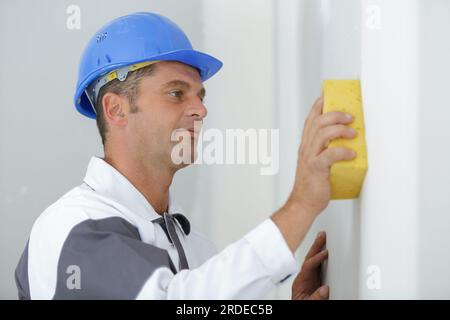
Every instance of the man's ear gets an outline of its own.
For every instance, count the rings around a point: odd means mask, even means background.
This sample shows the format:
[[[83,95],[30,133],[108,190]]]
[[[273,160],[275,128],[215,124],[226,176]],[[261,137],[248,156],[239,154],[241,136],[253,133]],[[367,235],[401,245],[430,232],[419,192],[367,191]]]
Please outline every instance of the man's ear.
[[[102,100],[103,111],[104,117],[107,123],[118,126],[126,126],[128,122],[129,105],[127,99],[120,95],[112,92],[108,92],[103,95]]]

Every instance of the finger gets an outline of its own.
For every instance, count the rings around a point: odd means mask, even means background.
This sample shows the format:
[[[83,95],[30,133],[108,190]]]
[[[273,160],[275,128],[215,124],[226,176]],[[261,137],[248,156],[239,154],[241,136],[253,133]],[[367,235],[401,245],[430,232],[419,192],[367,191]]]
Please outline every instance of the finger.
[[[323,110],[323,94],[321,94],[316,100],[313,105],[311,112],[313,115],[314,116],[319,116],[322,114]]]
[[[329,286],[323,286],[319,288],[307,299],[312,300],[328,300],[329,298]]]
[[[322,112],[323,104],[323,95],[322,95],[317,98],[312,107],[304,123],[303,131],[302,133],[300,149],[298,150],[302,150],[304,146],[308,146],[310,145],[314,135],[312,133],[313,129],[314,131],[313,125],[316,121],[316,118],[320,116]]]
[[[316,118],[314,123],[312,125],[314,128],[311,129],[311,136],[315,136],[320,129],[325,127],[334,125],[339,124],[348,125],[352,123],[354,119],[352,115],[348,113],[336,111],[332,111],[323,114]]]
[[[309,145],[313,137],[311,133],[311,129],[313,128],[313,123],[317,120],[314,120],[322,114],[323,106],[323,91],[320,96],[314,102],[308,115],[305,120],[303,127],[300,149],[301,150],[304,145]]]
[[[318,122],[317,123],[319,128],[321,128],[327,126],[338,124],[342,124],[347,125],[353,122],[353,116],[350,114],[343,112],[336,111],[332,111],[323,114],[318,118]]]
[[[352,149],[341,147],[334,147],[332,148],[328,148],[321,152],[317,160],[319,168],[325,171],[328,171],[332,165],[334,163],[338,161],[351,160],[356,157],[356,152]]]
[[[317,155],[321,153],[325,149],[327,148],[329,143],[333,140],[339,138],[346,138],[348,139],[356,137],[356,132],[354,129],[341,124],[333,125],[321,128],[318,132],[314,139],[313,145],[312,149],[313,155]]]
[[[326,242],[326,233],[323,231],[322,231],[318,233],[316,238],[313,244],[309,250],[306,256],[305,255],[305,260],[309,259],[310,258],[320,252],[324,246]]]
[[[311,125],[315,118],[319,117],[322,113],[323,107],[323,97],[322,95],[318,97],[314,103],[306,119],[305,124],[305,131],[308,132],[310,131]]]
[[[305,261],[303,265],[304,272],[313,270],[319,267],[323,261],[324,262],[328,257],[328,251],[329,250],[325,249]]]

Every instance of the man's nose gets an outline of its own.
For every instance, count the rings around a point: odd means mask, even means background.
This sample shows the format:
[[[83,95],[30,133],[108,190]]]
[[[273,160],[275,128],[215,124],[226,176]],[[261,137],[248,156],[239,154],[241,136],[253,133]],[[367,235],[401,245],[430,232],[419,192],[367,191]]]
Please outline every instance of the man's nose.
[[[195,116],[199,118],[200,119],[202,119],[206,117],[208,112],[207,109],[201,100],[200,100],[192,103],[187,110],[188,114],[189,117]]]

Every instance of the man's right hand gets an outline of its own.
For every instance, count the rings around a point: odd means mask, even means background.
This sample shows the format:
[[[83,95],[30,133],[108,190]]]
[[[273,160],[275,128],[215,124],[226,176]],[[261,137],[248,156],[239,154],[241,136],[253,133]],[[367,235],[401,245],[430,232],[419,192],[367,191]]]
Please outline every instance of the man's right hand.
[[[341,147],[327,148],[330,141],[337,138],[352,138],[356,136],[355,130],[346,126],[354,120],[344,113],[335,111],[322,114],[323,106],[323,97],[321,96],[315,102],[305,122],[301,144],[299,148],[295,180],[293,189],[285,205],[272,216],[272,220],[279,228],[291,250],[295,252],[315,219],[327,206],[330,200],[331,194],[329,181],[330,169],[334,162],[353,159],[356,155],[353,150]]]

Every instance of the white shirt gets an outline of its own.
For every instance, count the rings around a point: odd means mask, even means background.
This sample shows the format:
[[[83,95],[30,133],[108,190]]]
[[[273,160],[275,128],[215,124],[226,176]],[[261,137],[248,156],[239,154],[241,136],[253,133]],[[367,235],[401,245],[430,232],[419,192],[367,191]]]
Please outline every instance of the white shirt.
[[[176,231],[186,254],[189,269],[178,270],[178,253],[161,226],[154,221],[160,217],[141,193],[121,174],[113,167],[100,158],[93,157],[90,162],[83,183],[70,191],[45,210],[34,223],[29,240],[16,270],[16,281],[21,299],[33,299],[263,299],[276,285],[299,270],[299,266],[278,228],[269,217],[242,238],[218,253],[210,241],[189,226],[188,218],[176,220]],[[168,212],[184,214],[169,195]]]

